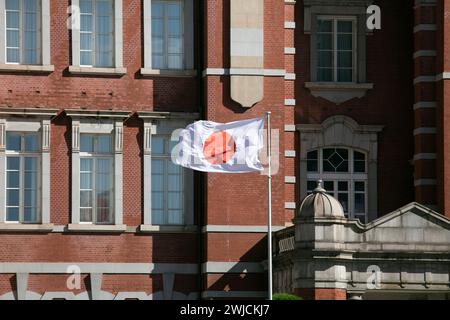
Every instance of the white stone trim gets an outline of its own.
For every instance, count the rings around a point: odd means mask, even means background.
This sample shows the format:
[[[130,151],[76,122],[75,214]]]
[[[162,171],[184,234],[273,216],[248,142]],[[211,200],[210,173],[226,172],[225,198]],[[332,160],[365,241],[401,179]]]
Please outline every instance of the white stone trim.
[[[423,31],[437,31],[437,25],[435,24],[419,24],[415,26],[414,27],[413,32],[416,33]]]
[[[191,69],[193,70],[167,70],[155,69],[141,68],[140,71],[141,75],[145,76],[158,77],[193,77],[197,76],[197,70]]]
[[[437,80],[436,76],[419,76],[415,78],[414,78],[413,82],[414,84],[423,83],[436,82]]]
[[[203,77],[208,76],[219,76],[242,75],[252,75],[257,76],[278,77],[283,77],[286,75],[286,71],[283,69],[262,69],[240,68],[208,68],[203,71]]]
[[[435,57],[437,55],[437,51],[435,50],[419,50],[415,52],[414,51],[413,57],[414,59],[422,57]]]
[[[15,114],[26,114],[29,109],[23,109],[21,113],[19,109],[15,112],[11,112],[9,119],[5,118],[0,118],[0,193],[5,194],[6,182],[6,173],[4,168],[6,167],[6,131],[33,132],[40,132],[41,143],[40,162],[40,198],[39,202],[40,206],[40,221],[39,225],[13,224],[9,227],[2,224],[6,221],[6,200],[4,196],[0,197],[0,230],[26,230],[47,231],[51,231],[50,219],[51,221],[50,190],[50,146],[51,126],[50,117],[57,112],[47,114],[44,110],[41,115],[38,111],[32,111],[34,118],[28,119],[14,118]]]
[[[50,60],[51,55],[50,50],[51,39],[50,38],[50,0],[41,0],[41,45],[40,43],[41,51],[41,64],[37,66],[19,65],[9,65],[12,67],[6,67],[6,58],[5,54],[6,54],[5,46],[6,42],[5,35],[6,35],[5,28],[5,0],[0,0],[0,21],[3,21],[0,24],[0,66],[1,64],[0,70],[11,71],[16,70],[21,71],[24,69],[27,71],[33,71],[50,72],[54,70],[54,68]]]
[[[286,132],[295,132],[296,130],[296,126],[294,125],[285,125],[284,130]]]
[[[151,185],[151,178],[152,180],[151,171],[151,135],[157,130],[153,126],[150,119],[145,119],[144,124],[143,135],[144,133],[143,142],[143,176],[144,200],[144,225],[152,225],[152,214]]]
[[[26,72],[45,73],[49,73],[54,71],[54,66],[52,65],[28,65],[8,64],[0,64],[0,71],[13,72]]]
[[[185,65],[184,70],[176,70],[180,72],[186,71],[194,69],[194,7],[193,0],[184,0],[184,55]],[[152,42],[151,29],[152,25],[151,14],[151,0],[144,0],[143,2],[144,38],[144,66],[141,72],[144,75],[153,75],[150,70],[155,70],[152,66]],[[166,69],[159,72],[165,73]],[[192,77],[192,74],[187,75]]]
[[[434,102],[421,101],[416,103],[415,103],[413,107],[414,110],[423,109],[435,109],[437,106],[437,102],[433,101]]]
[[[87,67],[83,67],[71,65],[68,70],[69,70],[69,72],[73,74],[86,75],[123,75],[127,73],[127,69],[122,67],[113,68],[109,68]]]
[[[114,55],[114,61],[115,63],[114,68],[98,68],[80,67],[80,30],[76,28],[72,28],[72,64],[69,68],[69,72],[77,74],[91,73],[110,74],[122,74],[127,72],[123,65],[123,0],[114,0],[114,44],[115,48]],[[72,10],[72,18],[80,22],[79,10]],[[79,7],[79,0],[72,0],[71,5],[75,8]],[[91,72],[88,72],[90,68]]]
[[[437,154],[435,153],[419,153],[414,155],[413,161],[428,160],[433,160],[437,159]]]
[[[285,29],[294,29],[296,28],[296,24],[295,21],[285,21],[284,26]]]
[[[96,233],[122,233],[126,231],[127,227],[126,225],[120,224],[109,225],[97,224],[82,223],[78,224],[68,224],[67,227],[67,231],[70,232],[86,232],[91,233],[89,232]]]
[[[202,272],[205,273],[260,273],[264,272],[262,264],[258,262],[207,262],[202,264]]]
[[[267,298],[268,294],[266,291],[211,291],[210,290],[202,292],[202,298],[208,299],[211,298],[223,298],[227,299],[236,298]],[[292,3],[290,4],[294,4],[296,3]]]
[[[207,225],[202,228],[203,233],[268,233],[268,227],[264,225],[265,226],[257,225],[220,225]],[[281,230],[285,228],[285,226],[271,226],[274,232]]]
[[[296,177],[294,176],[285,176],[285,183],[288,184],[295,184],[296,182]]]
[[[296,48],[292,47],[285,47],[284,50],[284,54],[287,55],[295,55],[296,53]]]
[[[109,120],[100,122],[87,118],[80,121],[81,114],[71,113],[69,110],[68,115],[72,117],[72,143],[71,154],[72,160],[71,164],[72,168],[71,173],[72,184],[71,189],[72,200],[71,207],[71,224],[67,227],[71,231],[75,230],[105,231],[108,227],[112,231],[122,231],[123,215],[123,157],[122,153],[123,143],[123,121],[115,120],[117,121]],[[80,181],[80,147],[79,142],[81,133],[111,133],[113,137],[114,145],[114,224],[119,230],[112,229],[111,225],[107,226],[94,225],[84,224],[80,224],[80,199],[79,195]]]
[[[50,223],[40,224],[33,224],[11,223],[0,223],[0,231],[17,232],[39,232],[46,233],[53,232],[54,226],[54,225]]]
[[[284,104],[286,106],[296,106],[296,99],[285,99]]]
[[[450,79],[450,72],[443,72],[437,75],[436,76],[436,81],[446,80]]]
[[[285,202],[285,209],[291,210],[295,210],[296,208],[296,203],[294,202]]]
[[[285,157],[288,158],[295,158],[296,156],[296,151],[294,150],[285,150]]]
[[[414,129],[413,134],[414,136],[424,134],[435,134],[437,133],[437,129],[434,127],[422,127]]]
[[[80,267],[81,273],[112,274],[161,274],[165,273],[186,274],[198,274],[198,264],[180,263],[94,263],[86,263],[74,261],[74,262],[57,263],[49,262],[40,262],[32,263],[24,262],[0,263],[0,274],[11,273],[59,274],[66,274],[69,267],[75,265]]]
[[[426,186],[433,186],[437,185],[437,180],[435,179],[418,179],[414,181],[414,185],[415,187]]]
[[[295,81],[296,79],[296,74],[294,73],[286,73],[285,78],[286,81]]]

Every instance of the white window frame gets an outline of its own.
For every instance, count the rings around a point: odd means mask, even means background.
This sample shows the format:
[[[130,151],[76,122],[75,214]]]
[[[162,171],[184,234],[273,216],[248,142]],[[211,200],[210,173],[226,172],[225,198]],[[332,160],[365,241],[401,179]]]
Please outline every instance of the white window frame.
[[[111,115],[122,120],[83,118],[83,112],[78,110],[66,110],[67,115],[72,117],[72,143],[71,154],[72,152],[71,173],[72,182],[71,191],[72,196],[71,209],[71,224],[68,229],[76,229],[78,225],[107,226],[116,226],[120,227],[115,231],[124,231],[123,218],[123,157],[122,153],[123,147],[123,119],[126,117],[122,114],[115,115]],[[113,179],[114,183],[113,212],[113,222],[110,224],[84,223],[80,223],[80,158],[84,155],[80,150],[80,133],[101,134],[111,134],[114,146],[113,149]],[[106,114],[104,118],[110,118],[111,114]]]
[[[321,20],[325,20],[332,21],[333,27],[332,35],[333,35],[333,81],[322,81],[324,82],[345,84],[346,83],[356,83],[358,78],[358,63],[357,59],[358,55],[358,48],[357,44],[358,34],[357,17],[353,16],[319,15],[317,17],[317,21]],[[348,82],[338,82],[338,58],[337,41],[338,29],[337,27],[338,21],[352,21],[352,81]],[[315,50],[316,58],[315,56],[316,66],[315,68],[316,72],[316,77],[317,79],[318,63],[318,50]]]
[[[126,69],[123,65],[123,0],[114,0],[114,65],[110,68],[90,66],[85,66],[80,64],[80,29],[75,26],[72,27],[72,62],[70,67],[69,65],[69,72],[74,73],[95,73],[116,74],[121,75],[126,73]],[[79,8],[79,0],[72,0],[72,17],[73,21],[80,21],[80,11],[73,8]]]
[[[354,219],[358,218],[360,216],[364,215],[365,219],[364,223],[368,221],[368,200],[369,196],[368,189],[368,171],[367,152],[354,148],[339,146],[327,146],[316,149],[308,150],[307,153],[314,151],[318,151],[318,171],[316,172],[308,171],[306,177],[307,181],[314,181],[323,180],[324,182],[329,181],[333,182],[334,190],[326,190],[328,194],[332,194],[338,200],[338,193],[348,193],[348,212],[346,212],[349,218]],[[348,151],[348,164],[349,168],[348,172],[325,172],[323,168],[323,149],[344,149]],[[364,182],[365,188],[364,195],[365,193],[365,213],[355,213],[354,202],[356,193],[362,193],[354,190],[354,186],[355,182]],[[365,173],[354,173],[354,151],[362,153],[365,155]],[[348,188],[347,192],[339,192],[338,187],[338,182],[348,182]]]
[[[6,223],[11,224],[50,224],[50,131],[51,127],[50,120],[25,120],[12,118],[10,119],[0,119],[0,168],[4,168],[0,172],[0,192],[4,195],[6,195],[6,160],[8,156],[16,155],[26,155],[22,153],[6,151],[6,131],[22,133],[39,133],[40,145],[40,151],[36,153],[32,153],[32,156],[39,157],[38,168],[38,187],[39,221],[22,223],[21,221],[6,221],[6,197],[4,196],[0,197],[0,224]]]
[[[157,225],[152,223],[152,188],[152,175],[151,171],[152,159],[151,141],[153,135],[164,136],[169,136],[176,140],[181,129],[185,127],[189,122],[182,120],[169,119],[165,120],[155,120],[155,116],[151,114],[139,113],[139,115],[144,121],[144,126],[143,131],[144,137],[143,142],[144,158],[143,162],[144,180],[144,223],[140,226],[141,231],[155,231],[162,227],[173,227],[173,228],[190,226],[194,226],[194,175],[192,170],[184,169],[184,197],[183,220],[183,225]]]
[[[53,71],[53,66],[51,65],[50,58],[50,0],[42,0],[40,5],[41,9],[40,24],[40,64],[36,65],[27,65],[15,63],[6,63],[6,19],[5,0],[0,0],[0,49],[0,61],[1,69],[13,70],[16,69],[22,69],[21,66],[29,66],[29,70],[42,71]]]
[[[194,68],[194,0],[184,0],[184,17],[183,21],[184,29],[184,59],[184,68],[179,70],[178,69],[162,70],[153,68],[152,63],[152,16],[151,12],[152,6],[152,0],[144,0],[144,45],[144,66],[141,70],[141,73],[145,75],[153,75],[174,73],[174,75],[179,74],[191,76],[191,75],[195,75]]]
[[[35,224],[41,222],[41,201],[40,196],[42,191],[41,190],[42,178],[40,174],[41,160],[41,147],[39,142],[39,147],[38,151],[34,152],[21,151],[16,151],[6,150],[6,164],[9,157],[14,157],[19,158],[20,165],[19,174],[19,220],[13,221],[4,219],[6,223],[14,223]],[[25,158],[33,158],[37,159],[37,186],[36,193],[37,201],[37,220],[35,221],[25,222],[23,218],[24,216],[24,186]],[[9,131],[20,135],[21,143],[21,147],[23,148],[25,144],[25,135],[30,133],[29,132],[19,131]],[[4,196],[6,197],[8,188],[6,185]],[[7,167],[5,167],[6,173],[6,178],[8,173]],[[37,133],[38,141],[40,137],[40,133]]]
[[[92,178],[92,186],[91,191],[96,191],[95,183],[96,165],[98,159],[108,159],[112,161],[112,173],[111,171],[112,179],[111,181],[112,185],[112,189],[110,193],[111,205],[110,209],[112,210],[111,214],[113,218],[115,215],[114,201],[115,197],[114,166],[114,147],[113,143],[114,139],[114,134],[112,133],[107,134],[97,133],[80,133],[80,135],[87,134],[92,136],[105,135],[110,135],[111,139],[111,153],[106,154],[98,153],[82,152],[80,149],[80,164],[82,159],[89,159],[93,161]],[[81,221],[81,211],[82,207],[80,201],[80,224],[95,224],[99,225],[103,224],[107,225],[114,224],[114,219],[110,222],[97,222],[97,205],[96,192],[92,192],[92,221]],[[81,189],[81,184],[78,192],[81,194],[81,191],[86,189]],[[80,176],[83,171],[81,171],[81,164],[80,167]],[[81,201],[81,195],[79,195],[80,199]]]

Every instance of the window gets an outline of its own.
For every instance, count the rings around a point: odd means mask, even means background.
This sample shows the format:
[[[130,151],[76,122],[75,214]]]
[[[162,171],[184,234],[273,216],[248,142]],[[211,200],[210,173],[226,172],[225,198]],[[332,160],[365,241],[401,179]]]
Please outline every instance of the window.
[[[346,17],[322,17],[318,17],[317,24],[317,81],[322,82],[356,82],[355,76],[356,56],[355,52],[356,42],[356,18]]]
[[[39,199],[40,181],[39,169],[40,165],[40,155],[41,149],[39,143],[39,133],[6,132],[6,222],[37,223],[40,219],[40,203]]]
[[[356,150],[344,148],[322,148],[324,149],[314,150],[307,153],[307,192],[310,193],[316,188],[318,179],[324,180],[324,187],[326,191],[340,201],[344,209],[345,214],[349,217],[359,219],[362,223],[367,223],[367,209],[368,205],[367,192],[367,187],[368,179],[366,154]]]
[[[154,0],[151,7],[152,17],[152,66],[156,69],[185,69],[184,56],[184,1],[180,0]]]
[[[114,222],[113,211],[114,188],[113,173],[113,167],[114,159],[112,143],[112,135],[108,134],[80,134],[80,223],[111,224]]]
[[[80,66],[108,67],[114,67],[114,0],[80,0]]]
[[[5,26],[6,36],[6,57],[5,62],[9,64],[25,64],[34,65],[41,64],[41,0],[5,0],[5,10],[6,22]]]
[[[156,135],[152,137],[152,161],[151,168],[152,172],[151,176],[152,180],[151,186],[152,194],[152,224],[157,225],[181,225],[185,223],[184,218],[184,176],[185,170],[180,166],[173,163],[171,159],[171,151],[178,141],[171,141],[169,136]]]

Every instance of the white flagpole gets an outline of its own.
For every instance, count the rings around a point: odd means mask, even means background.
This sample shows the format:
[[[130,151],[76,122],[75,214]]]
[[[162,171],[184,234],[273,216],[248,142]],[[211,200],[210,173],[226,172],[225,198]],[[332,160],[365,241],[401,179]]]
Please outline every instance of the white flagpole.
[[[270,118],[271,112],[267,112],[267,147],[268,169],[268,300],[272,300],[272,241],[272,218],[271,197],[271,139],[271,131]]]

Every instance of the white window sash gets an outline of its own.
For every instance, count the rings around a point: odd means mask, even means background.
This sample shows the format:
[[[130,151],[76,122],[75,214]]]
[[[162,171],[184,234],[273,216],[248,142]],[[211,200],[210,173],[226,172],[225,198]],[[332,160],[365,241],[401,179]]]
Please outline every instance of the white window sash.
[[[123,221],[123,158],[122,154],[123,140],[123,122],[119,121],[99,124],[100,123],[86,121],[82,123],[78,120],[72,120],[72,183],[71,224],[80,224],[80,178],[81,165],[80,167],[81,158],[86,156],[105,157],[104,154],[93,154],[80,152],[80,133],[88,133],[97,134],[100,132],[108,132],[112,135],[113,147],[113,154],[108,154],[105,156],[113,159],[113,190],[114,194],[112,198],[111,208],[113,216],[111,225],[122,225]],[[110,131],[112,125],[115,130]],[[89,132],[89,128],[92,128],[92,132]]]
[[[50,58],[50,0],[41,0],[40,5],[41,13],[39,21],[40,22],[39,43],[40,52],[38,53],[40,56],[40,61],[39,65],[47,66],[51,65]],[[0,0],[0,21],[3,23],[0,23],[0,48],[2,48],[0,51],[0,64],[7,64],[6,59],[6,21],[5,0]],[[17,63],[11,63],[14,64],[19,64]]]
[[[192,70],[194,67],[194,12],[193,6],[194,6],[193,0],[183,0],[183,30],[184,28],[183,37],[183,69],[179,70]],[[152,64],[152,16],[151,12],[152,6],[152,0],[144,0],[144,41],[144,69],[157,69]]]
[[[34,121],[30,121],[26,126],[24,121],[19,123],[24,123],[23,130],[17,130],[16,125],[20,122],[10,121],[4,119],[0,119],[0,168],[4,168],[0,172],[0,192],[3,196],[0,197],[0,223],[6,223],[6,173],[7,157],[16,156],[23,158],[27,156],[38,158],[37,171],[37,195],[38,221],[32,223],[42,224],[46,224],[50,223],[50,127],[50,120]],[[6,131],[19,131],[23,133],[30,132],[40,131],[39,140],[40,138],[40,152],[22,152],[6,151]],[[34,130],[37,126],[39,130]]]
[[[358,64],[357,57],[357,39],[358,33],[357,22],[357,18],[353,16],[339,16],[321,15],[317,16],[317,20],[325,20],[332,21],[333,28],[332,32],[333,50],[332,49],[333,55],[333,82],[338,82],[338,54],[337,46],[338,40],[338,30],[337,26],[339,21],[352,21],[352,82],[339,82],[340,83],[355,83],[357,80],[357,68]],[[318,56],[316,60],[318,64]],[[318,70],[318,65],[315,69]]]
[[[112,68],[123,68],[123,5],[122,0],[114,0],[114,22],[113,26],[114,38],[114,43],[113,58],[114,64]],[[90,68],[96,66],[86,66],[80,64],[80,29],[72,28],[72,66],[81,67],[85,67]],[[72,12],[74,21],[81,21],[80,16],[80,10],[73,10]],[[79,0],[72,0],[72,6],[75,8],[79,8]],[[95,19],[93,19],[93,28],[94,30]]]

